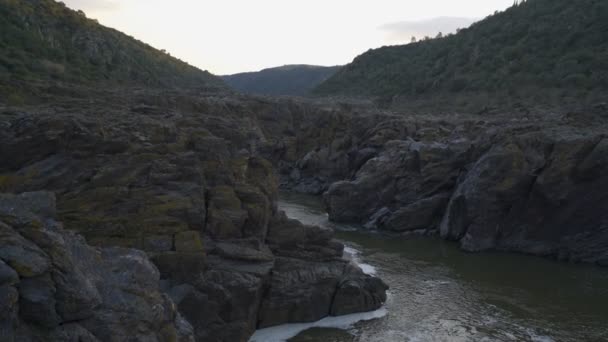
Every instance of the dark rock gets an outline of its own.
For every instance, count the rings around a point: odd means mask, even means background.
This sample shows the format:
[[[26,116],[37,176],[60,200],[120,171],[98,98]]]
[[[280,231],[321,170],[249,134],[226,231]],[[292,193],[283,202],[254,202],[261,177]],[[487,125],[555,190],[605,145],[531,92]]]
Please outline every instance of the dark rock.
[[[16,271],[7,265],[1,259],[0,261],[0,285],[13,285],[19,282],[19,277]]]
[[[7,253],[2,254],[3,260],[11,260],[16,256],[25,256],[23,261],[14,263],[18,268],[14,270],[5,263],[0,264],[4,285],[0,286],[0,299],[2,303],[0,333],[9,341],[137,341],[162,340],[193,341],[184,322],[179,322],[174,304],[159,291],[159,273],[143,252],[119,248],[97,249],[86,245],[82,237],[64,230],[53,218],[54,197],[47,193],[28,193],[21,195],[0,195],[0,217],[8,222],[1,222],[3,240],[10,248],[0,248]],[[29,199],[34,203],[32,212],[28,208],[28,202],[23,199]],[[28,265],[24,260],[36,265],[41,264],[45,266],[36,268]],[[35,258],[30,257],[22,251],[34,252]],[[22,277],[16,276],[21,269]],[[16,225],[11,227],[7,223]]]
[[[387,301],[386,292],[389,288],[383,281],[378,278],[367,275],[361,273],[360,269],[353,267],[339,284],[332,303],[331,312],[331,316],[337,316],[355,313],[371,311],[378,309]]]
[[[316,321],[330,315],[340,315],[375,310],[381,307],[386,300],[386,292],[388,288],[380,279],[363,274],[360,268],[354,266],[343,260],[335,260],[331,262],[319,262],[288,258],[278,258],[273,272],[269,290],[263,299],[258,318],[260,327],[265,327],[287,323]]]
[[[163,279],[171,279],[171,280],[179,283],[188,282],[196,282],[201,278],[206,266],[206,257],[204,253],[190,253],[168,252],[154,256],[152,260],[158,268]]]
[[[384,221],[387,217],[391,215],[391,212],[389,208],[385,207],[384,207],[380,209],[370,217],[369,221],[363,227],[370,230],[375,229],[380,225],[382,225]]]
[[[196,289],[191,291],[183,297],[182,301],[178,303],[179,310],[193,326],[197,340],[204,341],[246,341],[256,328],[256,320],[258,307],[260,302],[263,288],[263,283],[261,279],[255,276],[240,272],[228,271],[213,271],[206,272],[204,282],[198,285]]]
[[[243,237],[243,228],[248,216],[248,212],[242,209],[242,204],[232,187],[224,186],[220,187],[216,187],[210,190],[210,201],[208,209],[208,218],[206,230],[210,235],[216,238],[221,239],[239,238]]]
[[[331,260],[341,256],[344,248],[342,244],[332,240],[334,232],[330,229],[314,226],[306,226],[296,220],[288,219],[284,212],[279,212],[273,218],[267,239],[267,242],[272,250],[276,255],[295,258],[315,260]]]
[[[467,143],[448,145],[436,143],[422,143],[408,140],[406,141],[391,141],[386,144],[384,152],[366,162],[357,172],[354,181],[343,181],[334,183],[324,195],[324,200],[331,219],[342,222],[362,222],[368,219],[384,207],[391,209],[409,205],[422,199],[452,189],[455,184],[456,177],[463,162],[465,153],[468,147]]]
[[[196,231],[188,231],[182,232],[176,234],[174,238],[174,242],[175,250],[180,253],[203,253],[203,242],[202,244],[200,233]]]
[[[462,248],[472,251],[486,250],[496,247],[496,241],[500,233],[499,224],[505,217],[513,203],[526,196],[534,180],[533,170],[544,166],[540,164],[536,165],[529,162],[521,149],[516,144],[512,143],[507,145],[495,147],[478,161],[455,191],[440,228],[441,236],[448,239],[461,240]]]
[[[413,231],[423,229],[434,229],[438,223],[439,219],[442,215],[450,198],[450,193],[441,193],[429,198],[425,198],[397,210],[387,219],[385,219],[379,228],[397,232],[402,232]]]
[[[291,100],[275,102],[250,98],[209,96],[199,93],[145,90],[130,90],[128,98],[123,91],[101,93],[86,100],[72,99],[65,106],[54,102],[14,113],[0,112],[0,190],[15,193],[44,189],[57,193],[57,215],[67,228],[83,235],[88,243],[105,249],[86,248],[83,240],[49,221],[55,206],[37,198],[23,200],[34,204],[28,215],[6,214],[0,220],[8,226],[6,245],[15,245],[0,258],[23,279],[52,276],[56,312],[63,327],[67,321],[76,324],[60,334],[87,338],[81,327],[100,340],[125,339],[128,331],[137,332],[134,339],[174,340],[190,331],[204,341],[244,341],[256,327],[258,312],[264,291],[268,289],[277,256],[315,264],[332,263],[341,257],[343,245],[334,240],[332,231],[291,221],[277,212],[278,185],[275,169],[267,159],[275,161],[279,155],[301,165],[294,176],[302,185],[308,182],[315,193],[325,190],[331,181],[349,176],[351,163],[364,163],[378,152],[374,148],[357,153],[353,148],[359,140],[347,135],[339,136],[345,127],[362,126],[367,119],[363,118],[353,122],[334,108],[324,109]],[[161,277],[166,291],[181,285],[194,290],[174,296],[185,319],[193,324],[191,331],[159,291],[157,276]],[[311,148],[309,142],[294,136],[302,133],[322,144],[321,149]],[[156,276],[144,259],[149,256],[159,269]],[[345,276],[336,271],[328,281],[336,284]],[[323,301],[323,312],[331,311],[331,302]],[[293,129],[305,124],[307,129]],[[132,249],[144,250],[146,256]],[[316,124],[326,125],[320,131]],[[98,274],[106,271],[105,279]]]
[[[283,258],[277,258],[275,267],[273,271],[269,290],[263,300],[258,317],[260,328],[289,323],[314,322],[329,315],[334,295],[346,265],[346,261],[323,262],[305,261],[297,259]]]
[[[3,246],[0,249],[0,258],[5,262],[22,277],[33,277],[41,275],[47,272],[51,266],[46,253],[33,243],[25,239],[13,229],[0,221],[0,244]]]
[[[19,298],[19,313],[23,320],[31,324],[39,325],[48,328],[52,328],[58,326],[61,320],[55,309],[56,303],[55,295],[56,289],[50,275],[24,279],[18,284]]]
[[[331,221],[366,224],[368,228],[377,228],[396,232],[433,231],[439,226],[443,237],[460,242],[462,247],[469,251],[496,249],[555,257],[567,260],[604,263],[603,242],[606,234],[602,207],[608,203],[604,195],[606,186],[606,126],[600,115],[579,113],[562,118],[558,114],[526,111],[525,117],[518,117],[518,113],[497,114],[482,119],[458,114],[433,117],[418,114],[405,116],[361,110],[356,112],[309,113],[306,118],[290,111],[284,127],[293,135],[281,139],[273,152],[265,152],[283,174],[283,186],[291,190],[312,193],[327,189],[323,197]]]
[[[241,243],[231,243],[223,242],[216,245],[216,253],[222,257],[228,259],[240,260],[254,262],[268,262],[274,260],[274,256],[268,247],[264,245],[257,246],[257,248]]]

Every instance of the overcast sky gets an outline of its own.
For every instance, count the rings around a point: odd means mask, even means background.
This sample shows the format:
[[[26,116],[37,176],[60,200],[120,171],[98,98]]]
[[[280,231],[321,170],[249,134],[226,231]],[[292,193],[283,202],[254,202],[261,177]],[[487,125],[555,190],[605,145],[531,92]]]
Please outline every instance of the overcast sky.
[[[353,58],[369,49],[387,45],[408,43],[413,35],[420,37],[425,35],[434,36],[440,31],[447,33],[499,10],[503,10],[513,4],[513,0],[310,0],[303,1],[289,0],[69,0],[63,0],[68,6],[85,11],[89,17],[98,19],[104,25],[118,29],[159,49],[165,49],[172,54],[196,66],[217,74],[229,74],[288,64],[339,65],[349,63]]]

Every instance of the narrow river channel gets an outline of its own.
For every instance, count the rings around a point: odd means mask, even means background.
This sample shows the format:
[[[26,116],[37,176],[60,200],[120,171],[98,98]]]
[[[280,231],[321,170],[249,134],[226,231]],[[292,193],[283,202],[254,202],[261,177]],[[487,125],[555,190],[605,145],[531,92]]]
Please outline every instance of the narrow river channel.
[[[455,244],[428,237],[393,237],[371,232],[364,232],[355,227],[330,223],[318,197],[284,193],[280,205],[281,209],[286,211],[287,215],[304,223],[335,228],[337,238],[344,242],[348,250],[366,271],[373,272],[390,285],[389,299],[385,308],[369,315],[359,317],[361,321],[355,323],[348,320],[335,319],[312,325],[279,327],[263,338],[269,341],[318,342],[473,341],[608,341],[608,269],[585,265],[566,264],[530,256],[499,253],[467,254],[459,250]],[[296,337],[294,331],[303,329]],[[291,334],[280,334],[291,329]]]

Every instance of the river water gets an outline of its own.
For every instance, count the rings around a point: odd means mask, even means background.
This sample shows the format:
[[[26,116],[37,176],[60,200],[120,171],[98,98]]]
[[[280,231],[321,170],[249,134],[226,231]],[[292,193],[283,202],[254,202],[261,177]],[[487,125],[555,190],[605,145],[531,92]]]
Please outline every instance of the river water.
[[[279,206],[290,216],[304,223],[331,227],[337,230],[336,234],[367,272],[374,272],[390,286],[389,299],[384,309],[360,318],[368,320],[357,322],[335,319],[308,326],[291,325],[293,335],[307,327],[318,327],[306,330],[288,341],[295,342],[332,342],[471,341],[608,341],[608,269],[585,265],[571,265],[535,257],[501,253],[468,254],[459,250],[456,244],[429,237],[391,237],[371,232],[362,232],[355,227],[330,223],[317,197],[283,193]],[[276,329],[257,341],[282,341],[290,336],[274,333],[289,330],[290,325]]]

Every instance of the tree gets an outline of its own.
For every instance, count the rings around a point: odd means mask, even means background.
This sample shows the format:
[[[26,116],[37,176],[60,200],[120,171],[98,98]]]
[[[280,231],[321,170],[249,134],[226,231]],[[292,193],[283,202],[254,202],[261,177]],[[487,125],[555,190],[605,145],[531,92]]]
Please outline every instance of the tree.
[[[412,36],[411,39],[410,43],[411,42],[412,43],[416,43],[417,42],[417,38],[414,36]]]

